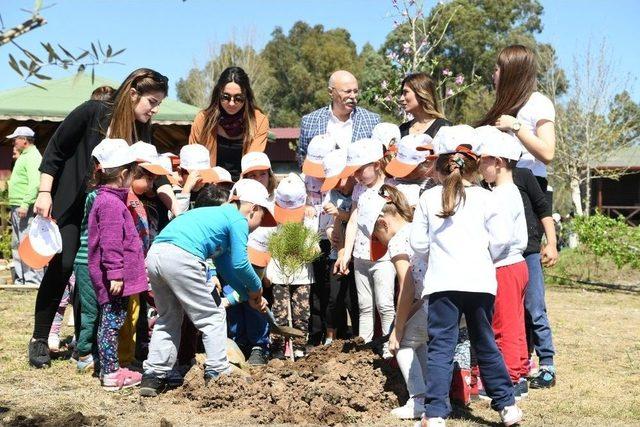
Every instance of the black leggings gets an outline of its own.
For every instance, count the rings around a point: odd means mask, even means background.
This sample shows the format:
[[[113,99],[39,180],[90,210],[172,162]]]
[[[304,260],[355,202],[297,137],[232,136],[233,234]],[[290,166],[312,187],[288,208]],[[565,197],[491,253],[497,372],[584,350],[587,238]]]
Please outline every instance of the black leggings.
[[[53,257],[45,273],[37,294],[35,309],[35,316],[33,338],[47,339],[56,312],[69,279],[73,271],[74,260],[79,247],[80,226],[84,209],[73,206],[75,212],[68,217],[63,225],[59,225],[62,242],[63,251]],[[77,315],[76,322],[80,319]],[[74,303],[74,314],[76,308]]]
[[[358,335],[359,313],[358,303],[352,262],[349,266],[350,273],[347,276],[330,274],[330,282],[329,300],[326,309],[326,320],[327,328],[335,329],[337,338],[347,338]],[[351,320],[352,327],[351,334],[349,334],[347,326],[347,311]],[[329,260],[329,268],[331,272],[336,260]]]

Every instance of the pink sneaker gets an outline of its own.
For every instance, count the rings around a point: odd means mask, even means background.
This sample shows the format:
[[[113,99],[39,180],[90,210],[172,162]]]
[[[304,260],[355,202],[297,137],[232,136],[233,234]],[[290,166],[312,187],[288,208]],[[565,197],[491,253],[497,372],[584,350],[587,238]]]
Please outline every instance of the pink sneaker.
[[[107,391],[117,391],[123,389],[138,386],[141,382],[142,374],[137,372],[131,371],[125,368],[120,368],[118,371],[105,375],[101,379],[103,389]]]

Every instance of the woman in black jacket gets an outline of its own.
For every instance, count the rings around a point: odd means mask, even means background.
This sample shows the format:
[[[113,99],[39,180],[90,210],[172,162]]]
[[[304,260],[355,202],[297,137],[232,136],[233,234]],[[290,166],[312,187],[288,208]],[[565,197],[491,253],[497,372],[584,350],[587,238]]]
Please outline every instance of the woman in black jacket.
[[[47,340],[50,328],[65,287],[72,272],[74,259],[79,245],[80,226],[84,212],[84,204],[87,182],[91,174],[91,154],[94,147],[105,137],[126,139],[131,145],[139,140],[151,142],[151,117],[157,113],[160,104],[168,92],[168,78],[155,71],[143,68],[130,73],[109,102],[89,100],[72,111],[59,126],[47,145],[40,168],[41,174],[38,196],[34,206],[35,213],[56,220],[62,239],[63,250],[52,259],[43,278],[36,300],[34,330],[29,346],[29,363],[38,368],[51,365]],[[165,204],[171,207],[175,198],[166,177],[157,190]]]

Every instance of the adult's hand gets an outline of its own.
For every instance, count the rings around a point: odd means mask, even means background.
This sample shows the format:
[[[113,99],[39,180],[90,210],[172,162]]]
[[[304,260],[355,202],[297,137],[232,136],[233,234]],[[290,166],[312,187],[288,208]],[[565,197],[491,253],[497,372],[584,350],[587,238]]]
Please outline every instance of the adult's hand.
[[[557,261],[558,257],[558,252],[555,243],[548,243],[541,249],[541,261],[544,267],[551,267],[555,265]]]
[[[34,204],[34,212],[38,215],[40,215],[45,218],[50,218],[51,213],[52,199],[50,192],[40,192],[38,195]]]
[[[516,118],[512,116],[508,115],[501,115],[496,122],[495,125],[497,128],[503,131],[511,131],[512,129],[513,123],[516,122]]]

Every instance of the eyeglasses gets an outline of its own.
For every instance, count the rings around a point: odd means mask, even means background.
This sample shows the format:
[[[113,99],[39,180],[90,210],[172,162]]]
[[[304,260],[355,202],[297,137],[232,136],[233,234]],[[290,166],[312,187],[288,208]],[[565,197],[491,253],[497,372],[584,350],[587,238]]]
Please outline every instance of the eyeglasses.
[[[221,95],[221,98],[222,102],[229,103],[233,100],[236,104],[241,104],[245,102],[245,98],[244,95],[240,94],[236,95],[232,95],[225,93]]]
[[[330,89],[335,90],[341,94],[350,95],[352,94],[356,96],[359,95],[359,89],[350,89],[348,90],[338,89],[334,87],[330,87]]]

